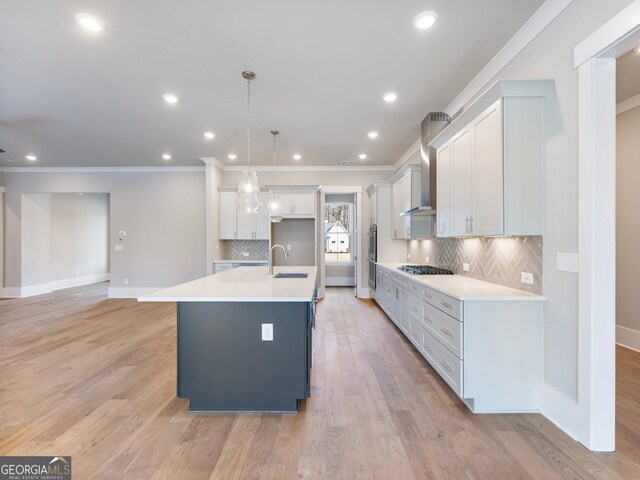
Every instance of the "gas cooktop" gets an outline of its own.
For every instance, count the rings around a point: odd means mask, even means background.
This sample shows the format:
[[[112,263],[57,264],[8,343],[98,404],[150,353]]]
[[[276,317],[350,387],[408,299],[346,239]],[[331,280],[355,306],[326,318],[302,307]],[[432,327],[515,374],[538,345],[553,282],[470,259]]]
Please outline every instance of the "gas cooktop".
[[[397,268],[406,273],[413,275],[451,275],[454,273],[451,271],[446,269],[425,265],[403,265]]]

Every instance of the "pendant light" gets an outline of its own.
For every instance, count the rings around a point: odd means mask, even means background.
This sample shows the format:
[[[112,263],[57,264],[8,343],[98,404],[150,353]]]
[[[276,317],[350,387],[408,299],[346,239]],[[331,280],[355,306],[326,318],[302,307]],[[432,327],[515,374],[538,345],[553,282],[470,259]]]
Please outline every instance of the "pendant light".
[[[268,203],[267,213],[272,224],[273,223],[278,223],[283,220],[282,213],[282,206],[280,198],[277,194],[276,187],[276,137],[280,132],[276,130],[273,130],[270,132],[273,136],[273,181],[274,189]]]
[[[243,171],[240,182],[238,186],[236,200],[238,212],[247,213],[256,213],[262,206],[260,199],[260,188],[256,172],[250,167],[251,139],[251,114],[250,105],[251,101],[250,90],[251,80],[255,79],[256,75],[251,71],[243,71],[242,75],[247,81],[247,168]]]

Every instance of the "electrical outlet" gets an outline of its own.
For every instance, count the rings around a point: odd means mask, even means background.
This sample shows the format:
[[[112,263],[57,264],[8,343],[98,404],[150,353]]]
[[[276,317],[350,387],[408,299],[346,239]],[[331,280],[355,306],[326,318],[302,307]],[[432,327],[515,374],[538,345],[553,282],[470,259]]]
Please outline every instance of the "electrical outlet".
[[[411,253],[407,253],[407,259],[410,260],[411,258]]]
[[[242,252],[242,256],[245,257],[249,257],[249,252]]]
[[[430,258],[431,257],[427,256],[425,258],[425,263],[428,264],[429,264]]]
[[[128,285],[129,284],[129,280],[128,278],[124,278],[123,283],[124,285]]]
[[[124,245],[120,244],[117,244],[114,247],[116,252],[117,251],[123,251],[124,249]]]
[[[262,324],[262,341],[273,341],[273,324],[271,323],[266,323]]]
[[[521,272],[521,282],[527,284],[531,284],[531,286],[534,282],[534,277],[532,273],[526,272]]]
[[[287,251],[291,251],[292,250],[292,246],[291,244],[287,244],[286,247]]]
[[[79,270],[75,270],[75,276],[78,276],[79,274]]]
[[[468,272],[470,271],[470,267],[469,263],[463,263],[462,267],[463,269],[463,271]]]

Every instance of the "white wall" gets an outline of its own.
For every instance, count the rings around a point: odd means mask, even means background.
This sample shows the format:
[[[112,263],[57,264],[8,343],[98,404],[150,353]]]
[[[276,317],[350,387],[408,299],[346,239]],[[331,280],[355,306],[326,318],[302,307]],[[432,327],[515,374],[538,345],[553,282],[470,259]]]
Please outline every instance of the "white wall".
[[[114,172],[110,173],[94,172],[68,173],[62,172],[30,173],[6,172],[5,177],[6,188],[5,285],[9,287],[21,287],[24,283],[21,266],[22,246],[22,211],[21,198],[24,193],[64,193],[79,192],[110,193],[110,267],[112,292],[116,295],[126,295],[128,291],[135,295],[142,290],[170,286],[203,276],[205,272],[205,180],[204,168],[196,171],[129,172]],[[114,248],[119,230],[127,230],[123,252],[115,252]],[[129,279],[129,285],[125,287],[124,278]],[[112,290],[126,288],[131,290]]]
[[[73,194],[51,194],[51,267],[50,280],[54,281],[109,273],[109,250],[108,246],[109,224],[109,195],[100,193],[78,195]]]
[[[616,211],[616,324],[640,332],[640,315],[638,311],[638,287],[640,283],[640,251],[638,247],[638,241],[640,237],[640,192],[638,188],[638,180],[640,176],[640,107],[636,107],[617,116]]]

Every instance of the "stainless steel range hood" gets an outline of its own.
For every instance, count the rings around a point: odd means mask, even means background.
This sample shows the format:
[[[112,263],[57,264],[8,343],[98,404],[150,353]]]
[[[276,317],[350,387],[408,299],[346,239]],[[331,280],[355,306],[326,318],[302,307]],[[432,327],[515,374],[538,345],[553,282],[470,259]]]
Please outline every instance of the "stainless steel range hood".
[[[402,216],[413,215],[418,215],[427,216],[436,214],[436,176],[437,172],[436,149],[428,145],[450,122],[450,118],[447,114],[440,112],[430,112],[423,120],[421,124],[421,186],[420,205],[405,211],[401,213]]]

